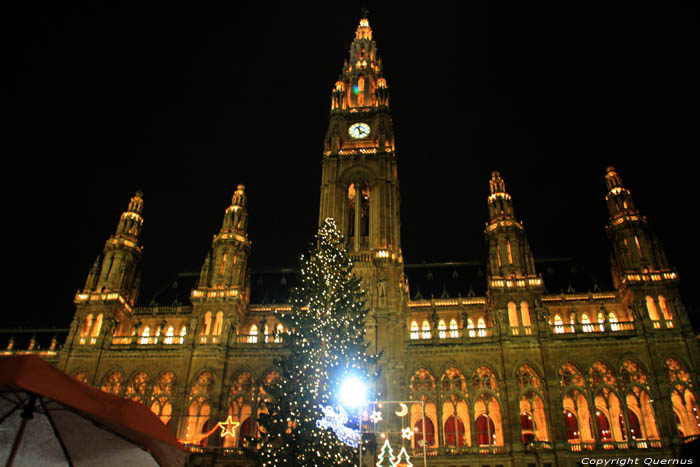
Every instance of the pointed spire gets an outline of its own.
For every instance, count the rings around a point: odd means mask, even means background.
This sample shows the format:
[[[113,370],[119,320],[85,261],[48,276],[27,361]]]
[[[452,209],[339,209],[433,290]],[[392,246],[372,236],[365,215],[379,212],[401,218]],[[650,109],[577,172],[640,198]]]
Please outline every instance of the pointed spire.
[[[491,194],[488,199],[489,212],[491,221],[502,219],[514,219],[514,214],[512,200],[510,196],[506,191],[505,183],[498,171],[493,171],[491,175],[491,179],[489,183]]]
[[[630,191],[623,186],[621,178],[613,167],[607,167],[605,177],[608,191],[606,195],[606,199],[610,220],[607,230],[612,244],[612,257],[611,265],[614,285],[618,288],[622,283],[648,280],[639,275],[651,272],[663,272],[653,277],[660,279],[676,280],[677,274],[669,268],[665,254],[657,238],[649,229],[646,219],[636,208]]]
[[[349,59],[345,61],[341,75],[336,82],[332,91],[332,97],[331,110],[346,110],[357,107],[369,107],[388,106],[388,96],[387,83],[382,73],[382,66],[375,42],[372,39],[373,32],[369,24],[369,20],[364,16],[360,20],[355,33],[355,38],[350,46]]]
[[[84,292],[94,292],[103,290],[119,291],[124,293],[124,298],[135,297],[137,292],[134,279],[142,248],[139,244],[139,238],[142,230],[143,222],[141,215],[143,208],[143,192],[139,189],[131,199],[127,208],[120,217],[115,233],[109,237],[105,244],[102,256],[97,257],[90,270],[85,285]]]
[[[621,178],[613,167],[607,167],[605,176],[608,192],[606,197],[611,223],[616,220],[621,219],[617,222],[624,222],[624,217],[629,216],[636,217],[630,220],[638,220],[638,212],[635,207],[630,191],[623,186]]]
[[[501,282],[498,278],[511,277],[527,277],[530,285],[539,286],[538,280],[535,276],[534,259],[522,225],[515,217],[511,196],[507,193],[505,183],[498,171],[493,171],[489,183],[491,193],[488,198],[488,206],[490,219],[486,227],[487,240],[489,244],[489,271],[491,287],[500,286]]]
[[[234,233],[239,235],[238,239],[240,240],[247,241],[247,211],[246,207],[247,199],[245,191],[245,185],[242,184],[237,186],[233,196],[231,205],[226,210],[222,227],[219,236]]]
[[[206,256],[201,270],[199,283],[192,293],[192,300],[205,300],[209,298],[238,299],[247,276],[247,260],[250,253],[251,243],[248,239],[247,224],[247,199],[245,186],[241,184],[237,186],[232,198],[231,205],[226,209],[222,226],[218,234],[214,236],[211,249]],[[219,290],[211,295],[208,293],[213,288]]]
[[[140,235],[143,222],[141,215],[143,208],[143,192],[139,189],[130,200],[127,210],[121,215],[117,228],[115,237],[120,236],[130,237],[132,239],[137,241]]]

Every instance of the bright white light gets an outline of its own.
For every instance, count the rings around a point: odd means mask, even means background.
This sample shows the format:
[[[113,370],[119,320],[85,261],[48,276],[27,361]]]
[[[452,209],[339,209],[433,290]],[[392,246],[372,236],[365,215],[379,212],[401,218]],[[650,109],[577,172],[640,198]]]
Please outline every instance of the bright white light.
[[[340,401],[345,405],[351,407],[360,407],[366,400],[366,388],[364,383],[356,377],[351,376],[344,381],[340,390]]]

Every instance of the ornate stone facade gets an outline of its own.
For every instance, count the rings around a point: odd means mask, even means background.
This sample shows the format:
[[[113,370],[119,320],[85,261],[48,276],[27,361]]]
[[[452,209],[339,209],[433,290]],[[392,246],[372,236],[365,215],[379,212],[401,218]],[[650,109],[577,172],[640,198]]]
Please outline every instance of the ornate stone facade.
[[[460,466],[576,465],[582,457],[675,457],[684,443],[700,434],[697,396],[700,351],[677,289],[678,278],[614,168],[605,171],[614,290],[602,291],[549,293],[501,174],[492,173],[485,236],[489,247],[482,292],[451,293],[445,288],[439,298],[424,298],[409,280],[411,265],[404,265],[400,241],[399,188],[387,82],[367,18],[361,20],[331,99],[330,121],[324,144],[319,219],[334,217],[343,230],[357,271],[368,292],[370,312],[367,328],[371,349],[382,353],[380,391],[388,400],[425,400],[425,431],[421,411],[410,411],[410,426],[416,428],[413,444],[426,440],[429,465]],[[265,396],[261,383],[275,376],[273,361],[284,354],[283,329],[273,311],[289,309],[286,304],[253,303],[248,259],[252,245],[248,237],[245,186],[238,187],[189,297],[191,304],[137,307],[143,194],[136,193],[88,275],[85,287],[75,296],[76,312],[62,351],[48,355],[60,368],[93,386],[145,403],[195,451],[218,453],[220,463],[240,462],[237,438],[202,437],[230,414],[240,434],[255,435],[258,403]]]

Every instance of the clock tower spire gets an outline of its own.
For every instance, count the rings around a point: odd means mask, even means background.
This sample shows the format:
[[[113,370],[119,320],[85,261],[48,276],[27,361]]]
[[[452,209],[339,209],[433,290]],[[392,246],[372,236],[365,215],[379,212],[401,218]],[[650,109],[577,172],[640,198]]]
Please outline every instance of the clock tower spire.
[[[331,93],[331,108],[329,124],[324,143],[323,171],[321,192],[320,223],[329,216],[336,219],[348,241],[348,250],[373,254],[379,250],[396,258],[400,257],[398,180],[387,81],[383,75],[382,64],[368,19],[362,17],[355,33],[355,38],[350,47],[349,60],[345,61],[341,74]]]
[[[407,286],[404,279],[400,237],[399,202],[399,186],[387,81],[383,74],[382,64],[368,19],[364,16],[360,21],[341,73],[332,90],[329,122],[323,149],[319,225],[327,218],[334,218],[346,239],[347,248],[354,263],[354,272],[362,281],[369,310],[366,335],[372,351],[382,352],[385,360],[400,361],[401,345],[405,336],[403,323]]]

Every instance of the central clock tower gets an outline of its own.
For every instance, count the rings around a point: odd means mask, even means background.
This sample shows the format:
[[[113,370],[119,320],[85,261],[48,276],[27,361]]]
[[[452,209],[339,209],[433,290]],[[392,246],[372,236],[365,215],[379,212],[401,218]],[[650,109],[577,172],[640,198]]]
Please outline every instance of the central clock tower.
[[[348,250],[354,262],[354,273],[362,279],[368,305],[367,336],[371,351],[383,353],[385,378],[391,378],[389,368],[400,361],[405,335],[404,317],[407,297],[407,287],[403,272],[403,261],[400,243],[399,190],[397,167],[387,82],[383,75],[382,65],[367,17],[361,19],[340,76],[332,90],[330,117],[324,143],[319,223],[329,217],[334,218],[345,236]]]

